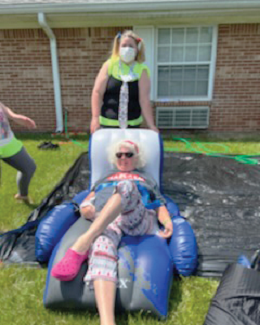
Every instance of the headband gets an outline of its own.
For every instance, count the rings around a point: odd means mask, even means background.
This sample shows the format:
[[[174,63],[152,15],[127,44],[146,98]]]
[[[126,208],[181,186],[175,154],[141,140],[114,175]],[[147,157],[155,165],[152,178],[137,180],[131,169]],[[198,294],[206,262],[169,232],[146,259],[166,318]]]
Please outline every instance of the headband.
[[[133,142],[129,140],[125,140],[124,142],[131,144],[133,146],[134,146],[135,151],[138,153],[139,153],[139,149],[136,143]]]

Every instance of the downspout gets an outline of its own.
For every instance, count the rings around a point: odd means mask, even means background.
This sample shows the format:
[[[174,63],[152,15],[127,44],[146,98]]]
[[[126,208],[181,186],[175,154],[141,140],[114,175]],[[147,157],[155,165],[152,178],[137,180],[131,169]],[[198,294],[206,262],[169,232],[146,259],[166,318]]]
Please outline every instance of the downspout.
[[[53,80],[54,90],[55,110],[56,114],[56,132],[62,132],[63,130],[63,117],[62,104],[61,93],[60,78],[59,67],[57,51],[57,47],[56,38],[52,30],[49,26],[45,18],[45,17],[44,13],[38,13],[38,21],[43,30],[49,38],[50,42],[51,57],[52,65]]]

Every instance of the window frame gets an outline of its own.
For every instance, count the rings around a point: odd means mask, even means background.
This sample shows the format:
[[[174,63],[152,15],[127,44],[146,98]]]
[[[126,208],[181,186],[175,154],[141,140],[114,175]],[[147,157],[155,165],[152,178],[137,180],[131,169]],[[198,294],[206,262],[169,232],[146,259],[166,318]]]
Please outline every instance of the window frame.
[[[201,25],[168,25],[162,26],[164,25],[157,26],[154,34],[155,38],[155,44],[154,65],[155,69],[154,74],[154,98],[156,102],[177,102],[181,101],[185,102],[190,101],[197,102],[210,101],[212,100],[214,83],[215,71],[216,66],[217,48],[218,30],[217,25],[206,25]],[[212,37],[211,58],[209,68],[208,92],[207,96],[171,96],[163,98],[158,97],[158,68],[163,65],[158,64],[158,39],[159,29],[168,28],[168,29],[191,28],[197,28],[200,27],[212,27]],[[187,65],[184,62],[183,66],[189,66],[189,62]],[[170,65],[174,67],[174,64]]]

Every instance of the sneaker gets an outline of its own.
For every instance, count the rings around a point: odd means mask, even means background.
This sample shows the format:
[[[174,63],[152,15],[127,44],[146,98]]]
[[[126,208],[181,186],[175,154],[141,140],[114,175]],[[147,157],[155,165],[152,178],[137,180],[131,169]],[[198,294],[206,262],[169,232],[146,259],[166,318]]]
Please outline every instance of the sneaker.
[[[61,147],[57,144],[53,144],[50,140],[50,142],[44,142],[38,146],[38,148],[44,150],[49,149],[53,149],[51,150],[55,149],[59,149]]]

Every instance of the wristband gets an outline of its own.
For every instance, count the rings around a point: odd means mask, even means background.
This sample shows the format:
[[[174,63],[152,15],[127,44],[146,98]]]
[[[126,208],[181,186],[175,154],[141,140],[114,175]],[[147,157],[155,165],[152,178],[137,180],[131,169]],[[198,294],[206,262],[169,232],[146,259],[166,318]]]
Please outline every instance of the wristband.
[[[162,222],[162,223],[164,226],[165,227],[168,223],[173,222],[171,221],[173,220],[169,219]]]

